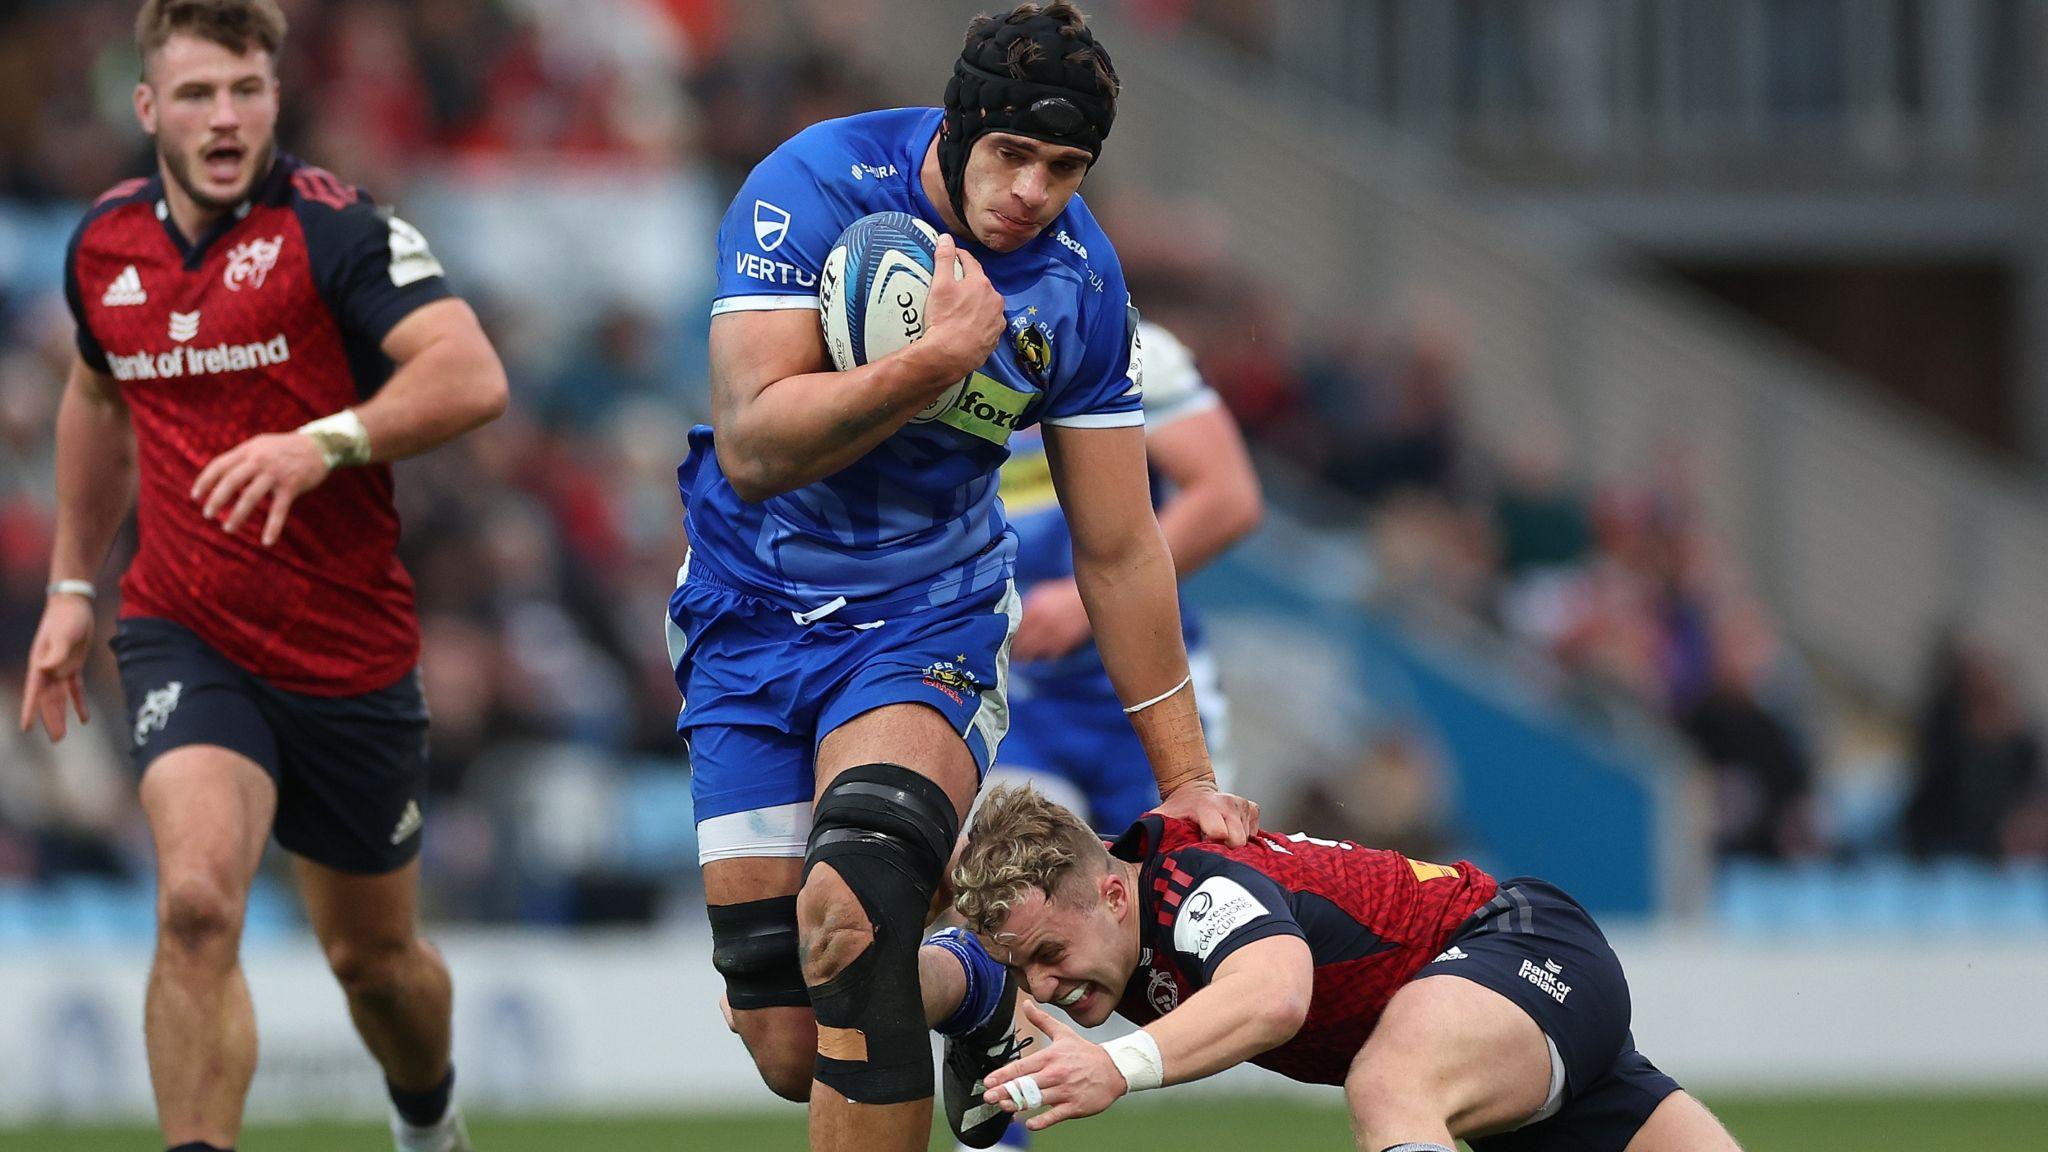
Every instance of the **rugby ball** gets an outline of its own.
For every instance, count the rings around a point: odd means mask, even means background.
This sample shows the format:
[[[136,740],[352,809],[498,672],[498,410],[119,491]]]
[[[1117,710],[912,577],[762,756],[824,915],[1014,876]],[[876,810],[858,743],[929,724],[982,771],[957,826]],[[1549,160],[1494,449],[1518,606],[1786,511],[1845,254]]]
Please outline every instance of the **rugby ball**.
[[[907,346],[923,335],[938,233],[921,219],[903,212],[880,212],[863,217],[845,228],[826,258],[819,280],[821,323],[829,355],[836,370],[845,371],[873,362]],[[965,380],[953,385],[911,419],[918,424],[935,418],[957,398]]]

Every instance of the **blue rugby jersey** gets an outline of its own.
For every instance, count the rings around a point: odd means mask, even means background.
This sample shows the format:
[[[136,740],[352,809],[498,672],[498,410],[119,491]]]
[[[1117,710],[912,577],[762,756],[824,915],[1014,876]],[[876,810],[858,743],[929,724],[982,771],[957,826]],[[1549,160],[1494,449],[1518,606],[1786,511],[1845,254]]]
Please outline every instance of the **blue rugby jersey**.
[[[1002,467],[1000,492],[1005,512],[1018,538],[1017,582],[1021,592],[1038,583],[1073,576],[1071,533],[1052,487],[1050,469],[1040,431],[1032,429],[1013,437],[1010,458]],[[1143,406],[1148,436],[1178,420],[1218,407],[1222,401],[1200,376],[1191,352],[1174,335],[1155,324],[1141,321],[1139,346],[1142,350]],[[1113,696],[1096,646],[1091,642],[1058,659],[1012,663],[1011,678],[1026,693],[1053,690],[1070,697],[1087,688]],[[1180,606],[1184,640],[1189,652],[1198,648],[1201,630],[1184,597]],[[1152,484],[1155,507],[1166,496],[1156,475]]]
[[[852,465],[815,483],[755,504],[740,500],[719,468],[712,429],[695,427],[679,477],[694,563],[706,563],[725,583],[796,611],[812,611],[843,597],[859,608],[937,606],[992,589],[1012,575],[1016,548],[997,497],[997,474],[1018,432],[1040,422],[1093,428],[1142,424],[1142,393],[1131,363],[1137,324],[1114,249],[1078,195],[1055,221],[1022,250],[1002,255],[964,239],[1004,299],[1009,331],[948,407],[905,426]],[[939,109],[896,109],[819,123],[785,142],[751,173],[720,227],[718,287],[711,313],[817,307],[818,272],[839,234],[857,218],[880,211],[904,211],[946,230],[918,179],[919,166],[942,118]]]

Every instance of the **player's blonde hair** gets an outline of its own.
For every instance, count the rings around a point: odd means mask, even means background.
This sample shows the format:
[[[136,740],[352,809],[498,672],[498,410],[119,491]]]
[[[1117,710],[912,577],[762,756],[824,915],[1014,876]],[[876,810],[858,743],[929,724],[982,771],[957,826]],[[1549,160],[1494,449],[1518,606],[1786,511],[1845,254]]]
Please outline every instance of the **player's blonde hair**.
[[[965,847],[950,877],[955,893],[954,905],[972,931],[993,936],[1007,917],[1034,887],[1053,900],[1064,890],[1076,896],[1071,880],[1095,876],[1107,870],[1109,857],[1100,838],[1080,817],[1026,785],[1001,785],[984,795],[967,836]]]
[[[280,51],[287,31],[287,19],[275,0],[146,0],[137,14],[135,26],[136,47],[146,69],[148,60],[176,34],[186,34],[218,44],[241,56],[256,47],[266,51],[274,60]]]

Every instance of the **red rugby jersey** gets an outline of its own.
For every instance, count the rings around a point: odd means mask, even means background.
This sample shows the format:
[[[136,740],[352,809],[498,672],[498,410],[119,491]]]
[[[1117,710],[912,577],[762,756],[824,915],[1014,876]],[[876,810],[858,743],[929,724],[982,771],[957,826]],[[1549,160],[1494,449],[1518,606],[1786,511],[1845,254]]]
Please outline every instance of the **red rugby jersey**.
[[[282,689],[321,696],[354,695],[389,686],[417,663],[419,638],[411,581],[396,556],[399,527],[388,466],[341,469],[294,503],[280,540],[268,550],[259,543],[267,502],[232,537],[204,518],[189,489],[206,462],[255,434],[284,431],[367,400],[394,370],[379,346],[392,327],[419,306],[450,295],[439,266],[418,231],[326,172],[281,154],[245,205],[190,242],[171,224],[160,177],[123,183],[106,193],[84,217],[66,252],[65,284],[84,361],[115,379],[132,415],[139,459],[138,552],[122,580],[122,615],[160,617],[184,625],[241,667]]]
[[[1240,849],[1202,840],[1196,824],[1154,816],[1143,817],[1110,848],[1114,856],[1142,864],[1140,887],[1141,963],[1125,990],[1118,1013],[1141,1025],[1156,1020],[1209,982],[1222,961],[1245,944],[1277,935],[1301,936],[1309,944],[1315,966],[1310,1011],[1295,1037],[1251,1061],[1296,1080],[1339,1085],[1394,993],[1439,953],[1459,926],[1496,893],[1496,880],[1466,861],[1447,866],[1412,860],[1397,852],[1364,848],[1351,843],[1263,832]]]

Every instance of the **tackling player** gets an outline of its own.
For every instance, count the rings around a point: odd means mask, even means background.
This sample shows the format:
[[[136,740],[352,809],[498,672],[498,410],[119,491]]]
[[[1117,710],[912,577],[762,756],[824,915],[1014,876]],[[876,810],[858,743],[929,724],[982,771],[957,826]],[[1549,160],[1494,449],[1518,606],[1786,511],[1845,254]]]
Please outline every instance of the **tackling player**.
[[[427,732],[411,581],[394,555],[399,533],[388,461],[426,450],[496,417],[507,403],[504,371],[470,308],[453,296],[420,233],[330,174],[275,151],[283,17],[273,0],[147,0],[135,25],[143,72],[133,94],[137,117],[155,142],[158,174],[114,187],[87,214],[67,250],[65,290],[77,322],[77,347],[57,423],[57,523],[48,600],[30,654],[22,728],[39,718],[53,740],[65,736],[67,700],[87,720],[81,672],[92,642],[94,581],[139,485],[138,550],[122,581],[121,623],[113,639],[158,867],[158,939],[145,1005],[147,1055],[164,1139],[180,1152],[229,1149],[236,1141],[257,1051],[253,1009],[237,956],[247,894],[268,838],[292,852],[303,903],[363,1040],[387,1077],[395,1140],[405,1152],[454,1152],[469,1146],[451,1096],[450,977],[438,953],[417,934],[416,898]]]
[[[1256,825],[1256,806],[1215,790],[1180,637],[1173,569],[1149,503],[1133,315],[1114,250],[1076,193],[1112,124],[1118,85],[1108,57],[1071,4],[1027,5],[972,23],[942,108],[895,109],[819,124],[790,139],[754,170],[723,220],[710,341],[713,426],[696,428],[679,474],[691,551],[668,610],[714,944],[735,1025],[772,1089],[809,1102],[813,1148],[920,1149],[927,1141],[933,1083],[919,973],[919,940],[961,821],[1008,727],[1006,648],[1019,609],[1011,584],[1016,544],[996,499],[996,473],[1018,428],[1043,424],[1051,476],[1072,528],[1077,582],[1111,679],[1134,722],[1169,812],[1239,843]],[[831,245],[850,222],[879,210],[910,212],[942,232],[922,338],[899,352],[845,373],[831,371],[818,317],[818,278]]]
[[[1022,617],[1011,651],[1012,729],[990,782],[1028,783],[1104,830],[1120,832],[1159,801],[1157,788],[1100,660],[1074,577],[1071,537],[1051,486],[1049,462],[1036,428],[1013,437],[1011,455],[1001,469],[1001,493],[1005,515],[1019,536],[1016,580],[1023,586]],[[1145,442],[1159,524],[1182,581],[1254,529],[1264,513],[1259,483],[1235,420],[1200,375],[1190,351],[1171,333],[1151,322],[1140,322],[1144,383]],[[1199,625],[1184,602],[1180,618],[1204,730],[1219,777],[1223,779],[1223,700],[1213,659],[1202,646]]]
[[[989,1074],[986,1101],[1011,1112],[1045,1109],[1026,1123],[1033,1130],[1100,1112],[1128,1092],[1196,1080],[1248,1060],[1299,1081],[1343,1085],[1361,1152],[1451,1152],[1453,1139],[1468,1139],[1477,1152],[1732,1152],[1736,1143],[1709,1113],[1636,1050],[1630,1031],[1630,995],[1618,960],[1591,918],[1563,892],[1537,879],[1496,880],[1466,862],[1443,866],[1345,842],[1263,832],[1241,847],[1205,842],[1182,821],[1147,815],[1109,846],[1073,814],[1027,788],[999,787],[985,796],[952,877],[958,909],[991,951],[1019,972],[1030,995],[1093,1027],[1115,1012],[1143,1027],[1098,1046],[1028,1002],[1025,1012],[1051,1043]]]

